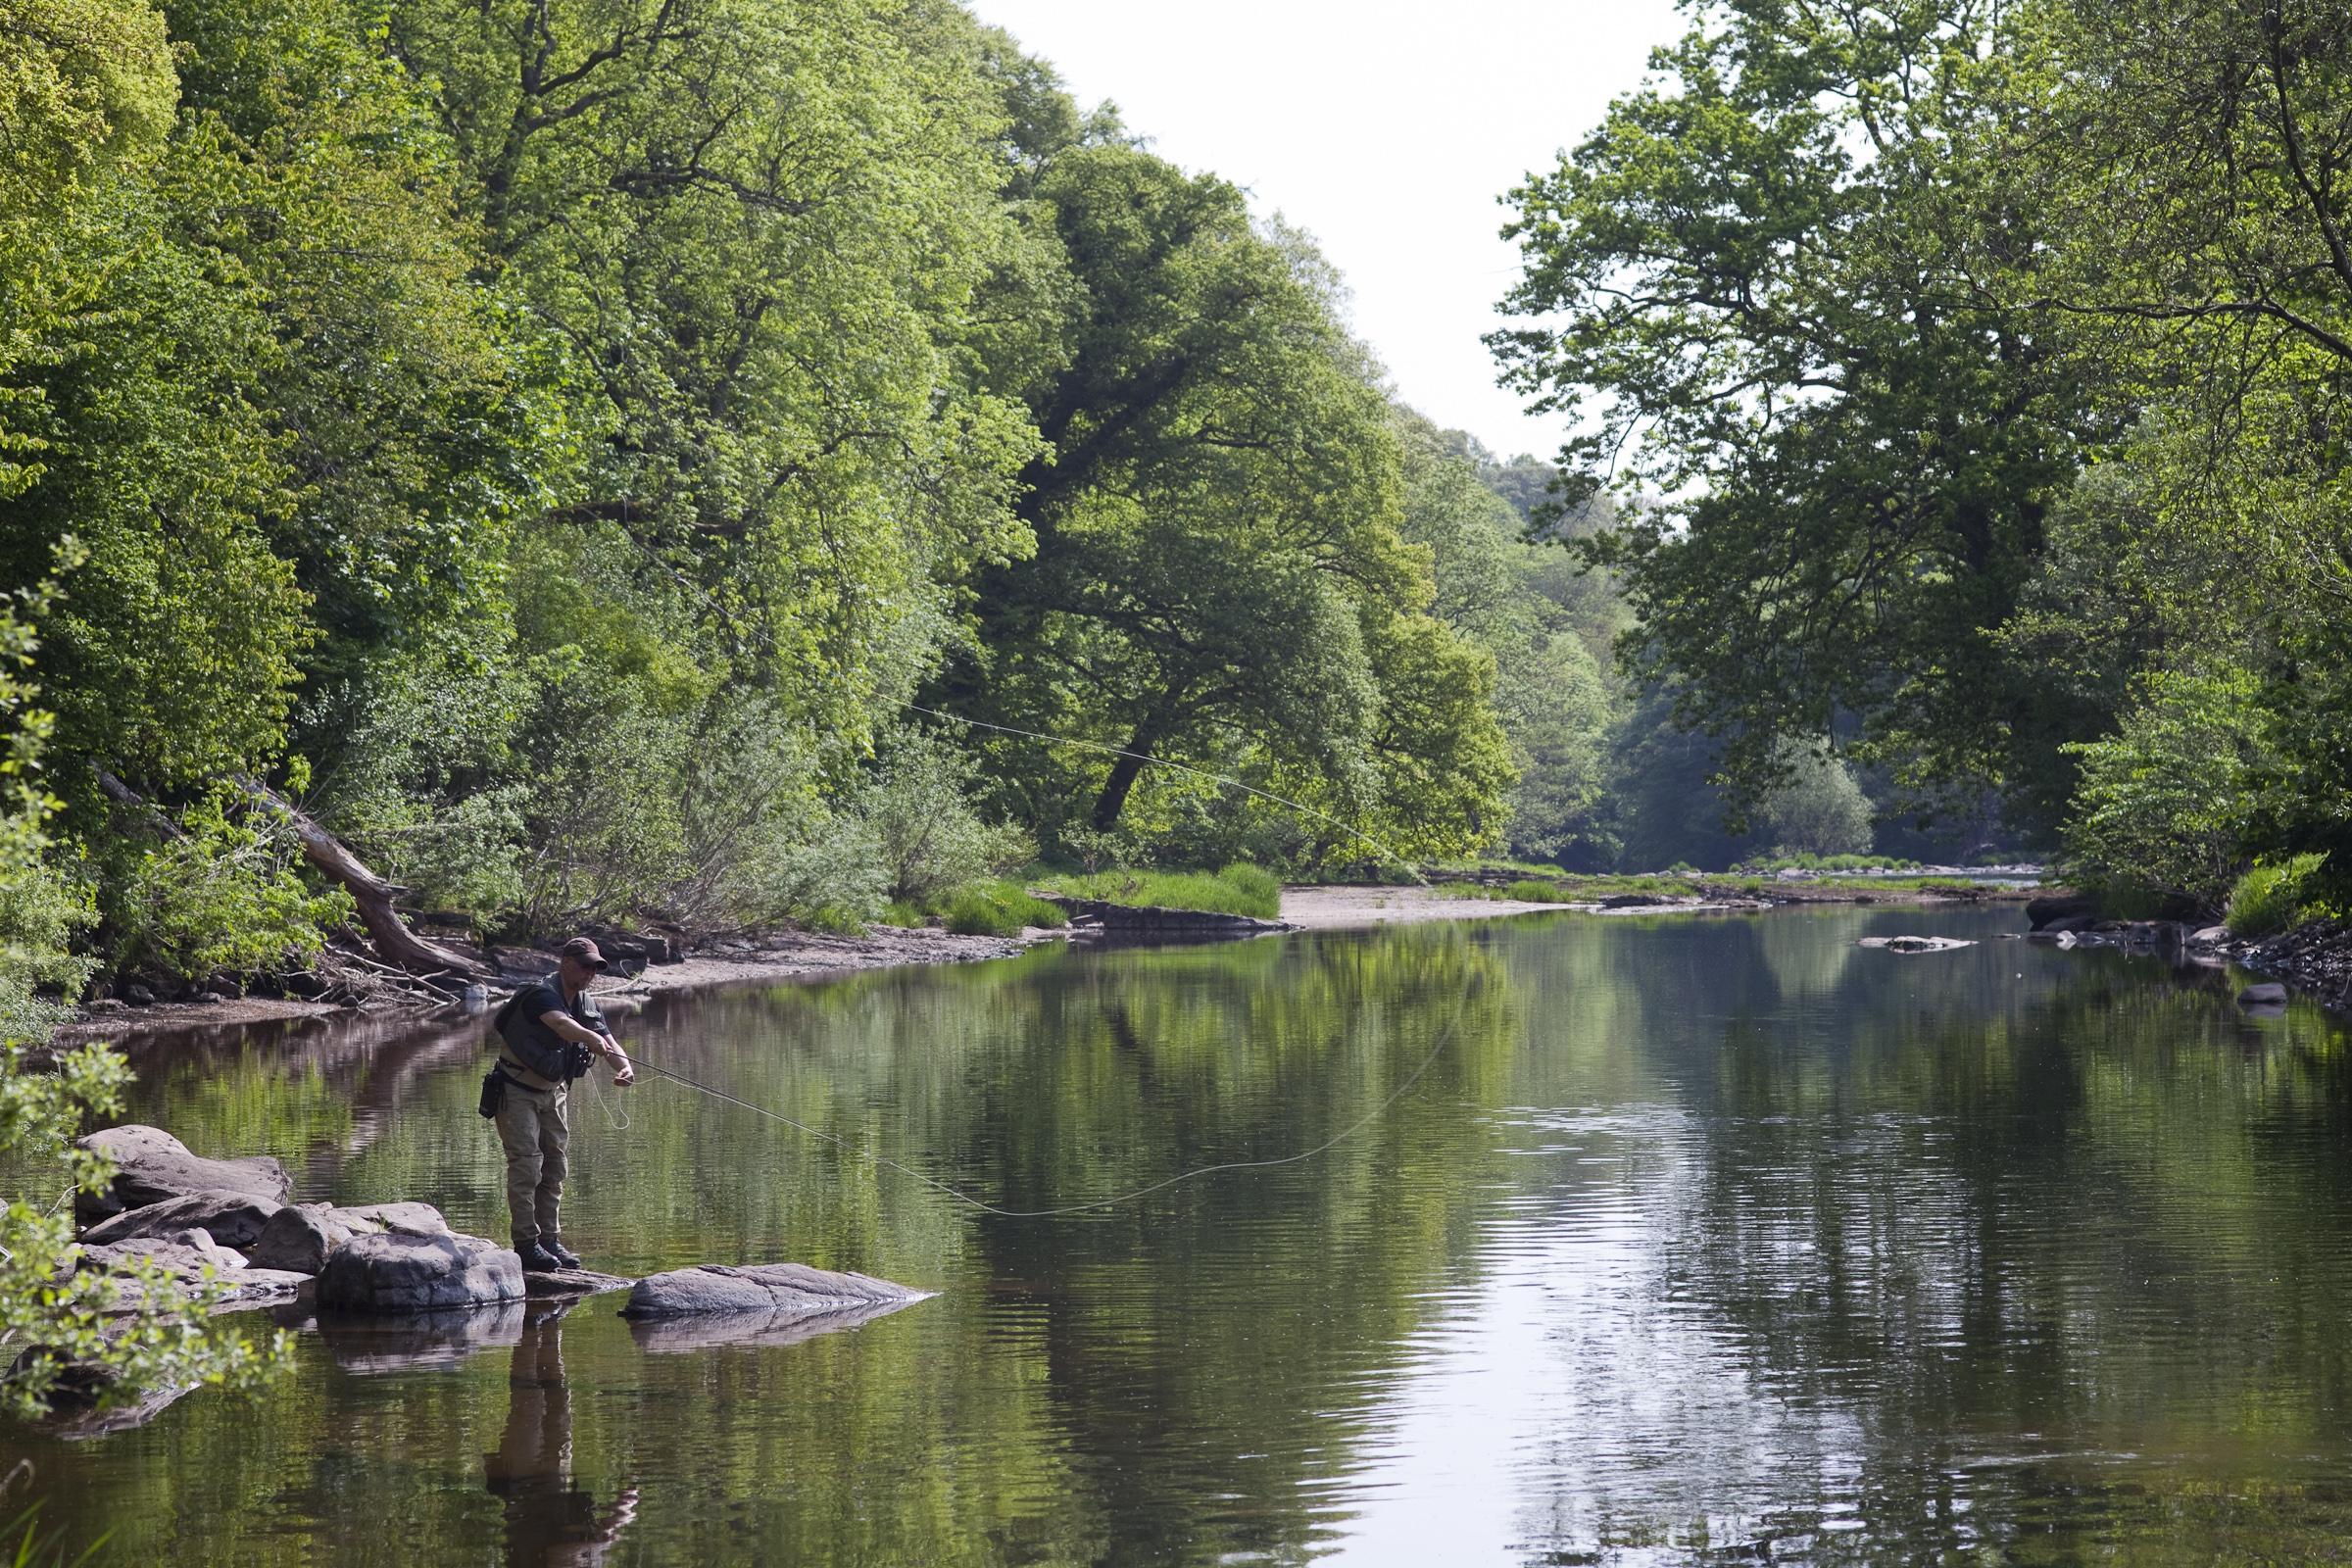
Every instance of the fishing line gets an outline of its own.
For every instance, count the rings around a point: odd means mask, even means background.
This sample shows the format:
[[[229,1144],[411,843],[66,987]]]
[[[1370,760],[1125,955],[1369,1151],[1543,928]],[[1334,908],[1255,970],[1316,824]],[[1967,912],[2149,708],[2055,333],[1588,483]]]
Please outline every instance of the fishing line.
[[[1455,1036],[1458,1024],[1449,1023],[1418,1065],[1380,1104],[1324,1142],[1299,1152],[1277,1157],[1224,1161],[1193,1168],[1135,1190],[1085,1202],[1029,1210],[1008,1209],[971,1196],[944,1181],[892,1158],[854,1148],[847,1140],[755,1103],[633,1054],[631,1059],[639,1066],[690,1088],[794,1129],[910,1177],[970,1207],[1000,1217],[1014,1219],[1049,1218],[1112,1207],[1206,1175],[1228,1171],[1267,1169],[1303,1161],[1325,1152],[1385,1114],[1402,1096],[1415,1086]]]

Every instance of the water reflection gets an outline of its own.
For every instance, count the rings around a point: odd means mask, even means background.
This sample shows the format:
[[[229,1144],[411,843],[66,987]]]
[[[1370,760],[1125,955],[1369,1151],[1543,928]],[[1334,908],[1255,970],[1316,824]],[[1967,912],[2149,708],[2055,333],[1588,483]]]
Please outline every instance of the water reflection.
[[[2338,1030],[2307,1007],[2260,1020],[2144,961],[1996,940],[2014,914],[1879,909],[1731,919],[1564,917],[1169,951],[1073,955],[657,1002],[623,1029],[631,1048],[842,1140],[829,1145],[660,1083],[632,1093],[627,1126],[578,1106],[577,1244],[616,1270],[794,1258],[941,1291],[924,1308],[815,1337],[742,1323],[635,1328],[593,1302],[540,1336],[518,1315],[423,1326],[402,1342],[335,1323],[304,1336],[296,1377],[252,1406],[193,1394],[141,1429],[68,1447],[0,1436],[0,1458],[33,1457],[58,1520],[111,1524],[135,1554],[263,1562],[470,1560],[515,1517],[523,1561],[573,1548],[652,1561],[1207,1562],[2172,1561],[2311,1558],[2352,1528],[2352,1348],[2336,1329],[2352,1289],[2352,1074]],[[359,1044],[319,1031],[148,1054],[137,1108],[208,1148],[268,1148],[305,1170],[306,1197],[428,1200],[476,1232],[502,1222],[497,1152],[471,1110],[476,1026]],[[1112,1209],[1036,1221],[982,1214],[864,1158],[886,1153],[993,1204],[1039,1208],[1142,1187],[1195,1165],[1306,1150],[1347,1134],[1311,1161],[1190,1182]],[[1959,952],[1905,958],[1853,944],[1910,930],[1979,939]],[[493,1494],[467,1457],[511,1446],[530,1487]],[[392,1541],[348,1514],[360,1485],[411,1523]]]
[[[508,1375],[509,1402],[498,1447],[484,1456],[486,1487],[502,1505],[506,1563],[542,1568],[602,1564],[636,1516],[639,1494],[634,1486],[623,1486],[607,1504],[577,1483],[573,1470],[570,1392],[562,1357],[562,1331],[566,1305],[534,1306],[513,1349]]]

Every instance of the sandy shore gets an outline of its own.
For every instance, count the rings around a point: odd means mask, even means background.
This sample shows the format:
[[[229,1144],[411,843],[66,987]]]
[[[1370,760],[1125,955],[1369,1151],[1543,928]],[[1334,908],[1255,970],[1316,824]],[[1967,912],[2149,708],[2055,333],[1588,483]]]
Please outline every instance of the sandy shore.
[[[1431,887],[1301,886],[1283,889],[1280,915],[1285,922],[1308,930],[1357,929],[1383,925],[1488,919],[1511,915],[1562,909],[1559,905],[1441,896]]]

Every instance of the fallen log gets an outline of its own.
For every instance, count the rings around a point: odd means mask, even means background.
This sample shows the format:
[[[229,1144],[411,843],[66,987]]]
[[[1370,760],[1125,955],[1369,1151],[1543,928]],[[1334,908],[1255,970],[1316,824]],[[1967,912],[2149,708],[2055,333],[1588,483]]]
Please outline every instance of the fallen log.
[[[352,896],[362,923],[379,955],[411,972],[456,971],[472,977],[490,973],[482,963],[455,950],[417,935],[399,917],[393,902],[403,889],[374,874],[340,841],[266,784],[242,774],[234,780],[256,805],[279,817],[291,828],[304,854],[314,866],[342,885]]]

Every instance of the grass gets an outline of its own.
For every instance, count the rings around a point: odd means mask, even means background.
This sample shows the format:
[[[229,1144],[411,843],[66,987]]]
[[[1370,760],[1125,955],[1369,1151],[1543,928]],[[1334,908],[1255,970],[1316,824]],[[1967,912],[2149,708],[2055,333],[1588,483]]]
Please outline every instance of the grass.
[[[2306,884],[2326,861],[2323,854],[2304,854],[2281,863],[2261,861],[2243,875],[2231,889],[2224,923],[2232,936],[2261,937],[2287,929],[2318,910],[2307,906]]]
[[[1272,873],[1253,865],[1238,862],[1214,873],[1139,870],[1111,870],[1089,874],[1057,874],[1039,877],[1040,885],[1066,895],[1125,905],[1237,914],[1265,919],[1279,918],[1281,883]]]
[[[894,900],[884,912],[883,923],[905,927],[920,927],[936,915],[948,930],[964,935],[1012,936],[1029,927],[1055,929],[1067,925],[1067,916],[1055,906],[1034,897],[1019,880],[1001,880],[970,885],[924,904]]]

